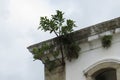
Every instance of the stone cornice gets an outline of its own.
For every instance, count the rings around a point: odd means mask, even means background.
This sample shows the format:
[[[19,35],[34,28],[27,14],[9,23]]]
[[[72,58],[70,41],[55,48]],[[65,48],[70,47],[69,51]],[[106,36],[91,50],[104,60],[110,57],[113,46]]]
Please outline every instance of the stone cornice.
[[[88,37],[102,33],[107,31],[114,30],[117,28],[120,28],[120,17],[110,20],[100,23],[96,24],[97,25],[92,25],[92,26],[81,29],[71,33],[68,35],[72,35],[74,37],[75,41],[83,42],[88,41]],[[52,38],[54,39],[50,39],[36,44],[32,45],[28,47],[29,50],[34,47],[38,47],[42,44],[40,43],[47,42],[48,43],[53,41],[58,38]]]

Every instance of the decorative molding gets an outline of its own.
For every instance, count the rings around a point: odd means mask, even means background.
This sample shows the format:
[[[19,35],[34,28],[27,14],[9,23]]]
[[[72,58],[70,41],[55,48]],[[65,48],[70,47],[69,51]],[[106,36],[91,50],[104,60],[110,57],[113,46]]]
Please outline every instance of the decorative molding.
[[[90,77],[91,76],[96,72],[102,69],[107,68],[112,68],[118,70],[116,69],[120,68],[120,60],[114,59],[105,59],[100,61],[99,61],[89,67],[83,71],[83,72],[86,77]]]

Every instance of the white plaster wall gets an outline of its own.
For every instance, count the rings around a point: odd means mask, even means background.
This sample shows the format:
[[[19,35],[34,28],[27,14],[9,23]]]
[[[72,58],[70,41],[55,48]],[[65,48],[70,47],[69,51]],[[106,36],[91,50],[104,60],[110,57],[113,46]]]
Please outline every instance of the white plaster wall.
[[[98,62],[105,59],[115,59],[120,60],[120,33],[115,33],[117,34],[113,34],[113,38],[111,47],[107,49],[105,49],[101,46],[101,42],[100,39],[96,39],[85,43],[81,44],[80,45],[82,49],[81,54],[80,54],[78,59],[74,60],[71,62],[66,61],[66,80],[86,80],[86,79],[83,72],[85,70],[89,67],[97,62]]]

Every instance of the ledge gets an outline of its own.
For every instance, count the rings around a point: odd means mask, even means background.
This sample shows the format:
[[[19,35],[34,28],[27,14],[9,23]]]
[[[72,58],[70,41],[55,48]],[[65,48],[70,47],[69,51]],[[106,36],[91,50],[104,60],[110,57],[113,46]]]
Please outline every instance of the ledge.
[[[69,34],[68,35],[72,36],[75,41],[79,43],[78,44],[84,43],[85,41],[85,43],[90,41],[95,40],[93,39],[98,37],[95,35],[99,35],[107,32],[117,33],[117,31],[120,27],[120,17],[107,21],[103,22],[92,26],[81,29],[77,31],[73,32]],[[59,44],[54,42],[59,39],[56,37],[51,39],[32,45],[28,47],[27,47],[30,52],[32,53],[34,52],[32,52],[34,47],[40,48],[42,44],[42,43],[46,42],[44,43],[50,44],[54,44],[53,48],[52,46],[53,50],[55,50],[55,48],[59,47]],[[40,56],[40,60],[45,64],[45,61],[44,61],[47,55],[47,58],[49,55],[49,58],[51,61],[54,60],[52,56],[52,54],[44,54],[41,58]],[[59,56],[58,58],[58,62],[56,59],[56,63],[60,64],[59,61],[60,58],[61,60],[61,56]],[[85,50],[81,50],[83,51],[86,51],[88,45],[87,45]],[[61,35],[60,37],[62,37]]]
[[[74,32],[73,32],[68,35],[72,35],[74,37],[75,41],[83,42],[88,41],[88,37],[98,34],[108,31],[115,30],[116,28],[120,28],[120,17],[117,18],[103,22],[89,27],[84,28]],[[34,44],[28,47],[27,48],[31,51],[32,48],[34,47],[38,47],[42,44],[40,43],[47,42],[48,43],[53,41],[58,38],[52,38],[54,39],[50,39],[36,44]]]

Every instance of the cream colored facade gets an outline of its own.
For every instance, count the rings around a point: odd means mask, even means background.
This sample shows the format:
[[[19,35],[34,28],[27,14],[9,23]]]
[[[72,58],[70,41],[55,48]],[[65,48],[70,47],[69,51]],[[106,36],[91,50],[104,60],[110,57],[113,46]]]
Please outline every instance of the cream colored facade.
[[[120,18],[116,18],[116,19],[111,20],[101,23],[91,26],[81,30],[75,32],[69,35],[75,35],[74,38],[79,44],[79,45],[81,48],[80,55],[79,53],[79,58],[70,62],[66,60],[65,65],[66,66],[58,68],[54,71],[52,73],[48,72],[45,69],[45,80],[100,80],[100,79],[96,77],[99,77],[100,75],[100,78],[104,78],[104,80],[108,80],[109,79],[108,76],[114,73],[116,75],[112,77],[111,76],[111,80],[112,80],[112,78],[116,80],[120,80]],[[112,45],[108,48],[107,49],[102,47],[101,40],[101,38],[105,35],[109,35],[109,34],[113,36],[112,41]],[[34,47],[38,47],[42,44],[40,43],[33,45],[29,47],[28,48],[31,53]],[[49,42],[48,43],[54,40],[52,39],[45,42]],[[107,73],[111,71],[113,72],[110,74]],[[100,74],[103,73],[104,73],[104,75]]]
[[[113,36],[112,44],[110,48],[106,49],[101,46],[101,39],[98,37],[95,40],[95,36],[97,36],[99,35],[95,35],[88,38],[94,37],[94,39],[89,41],[82,44],[80,44],[80,45],[82,49],[81,54],[80,54],[78,59],[71,62],[66,61],[66,80],[94,80],[92,76],[94,73],[105,68],[112,68],[116,69],[117,79],[118,80],[120,80],[120,34],[119,29],[117,29],[115,34],[112,34]],[[109,33],[110,32],[106,32],[106,33],[100,35],[104,35]]]

